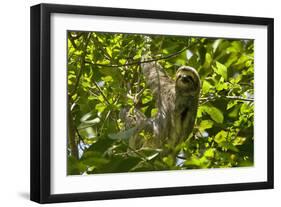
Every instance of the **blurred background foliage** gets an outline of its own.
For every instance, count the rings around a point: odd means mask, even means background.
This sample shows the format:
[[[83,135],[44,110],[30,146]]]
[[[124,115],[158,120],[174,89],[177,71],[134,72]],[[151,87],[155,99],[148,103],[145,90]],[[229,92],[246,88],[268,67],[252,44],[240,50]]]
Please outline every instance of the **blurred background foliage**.
[[[67,67],[68,87],[68,143],[67,147],[68,167],[68,175],[123,172],[212,168],[253,166],[254,144],[253,126],[254,122],[254,40],[227,39],[175,36],[103,33],[97,32],[79,32],[73,31],[68,33],[68,63]],[[202,86],[196,123],[192,135],[177,146],[176,160],[172,155],[161,156],[161,149],[144,148],[136,150],[130,149],[128,141],[131,135],[129,130],[125,130],[124,125],[119,117],[120,111],[126,107],[139,109],[148,117],[153,117],[157,112],[154,100],[141,72],[140,63],[142,55],[148,55],[159,62],[172,78],[179,66],[186,65],[192,66],[199,72]],[[144,133],[143,137],[150,136]]]

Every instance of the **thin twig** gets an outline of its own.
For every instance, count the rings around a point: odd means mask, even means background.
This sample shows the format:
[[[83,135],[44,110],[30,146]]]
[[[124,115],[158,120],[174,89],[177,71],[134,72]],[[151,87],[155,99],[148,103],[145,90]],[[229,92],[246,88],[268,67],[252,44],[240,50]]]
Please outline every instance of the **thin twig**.
[[[252,102],[255,100],[251,98],[245,98],[237,96],[224,96],[226,97],[220,96],[223,98],[236,100],[247,101]]]
[[[187,158],[183,156],[177,155],[176,157],[180,159],[186,160]]]
[[[105,118],[100,129],[101,133],[103,129],[106,122],[112,111],[113,110],[109,110],[105,117]]]
[[[75,125],[75,129],[77,136],[78,134],[79,140],[80,141],[81,141],[85,144],[83,139],[80,134],[77,127]]]
[[[106,59],[109,60],[111,59],[109,54],[108,53],[104,48],[102,44],[101,42],[100,44],[100,42],[96,36],[93,36],[93,40],[96,45],[98,45],[99,49],[103,51],[101,52],[103,52]]]
[[[149,160],[143,155],[136,150],[131,147],[126,143],[123,141],[121,142],[126,145],[128,148],[129,149],[138,156],[144,161],[150,165],[151,165],[151,167],[155,168],[153,164],[149,162],[151,161]]]
[[[93,82],[96,87],[99,91],[104,99],[109,106],[110,104],[110,103],[106,96],[105,95],[102,90],[93,78],[92,77],[93,81]]]

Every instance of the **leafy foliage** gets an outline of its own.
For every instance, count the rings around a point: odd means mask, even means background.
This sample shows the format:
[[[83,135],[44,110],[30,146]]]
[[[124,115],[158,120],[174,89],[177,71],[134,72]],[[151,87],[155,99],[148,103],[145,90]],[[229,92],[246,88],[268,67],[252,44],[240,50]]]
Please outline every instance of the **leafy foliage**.
[[[254,44],[253,40],[228,39],[149,35],[101,33],[95,32],[68,32],[68,121],[68,175],[81,174],[127,172],[161,170],[167,170],[253,166],[253,161],[254,88]],[[200,75],[202,85],[200,103],[198,110],[196,123],[192,134],[188,137],[173,150],[178,153],[161,156],[161,149],[142,148],[138,150],[129,149],[128,141],[133,134],[133,129],[125,130],[125,125],[120,118],[120,111],[125,108],[138,108],[148,117],[153,117],[158,112],[152,95],[146,84],[140,68],[141,55],[149,55],[160,63],[172,78],[179,66],[188,65],[196,68]],[[141,131],[140,135],[145,139],[150,139],[149,134]]]

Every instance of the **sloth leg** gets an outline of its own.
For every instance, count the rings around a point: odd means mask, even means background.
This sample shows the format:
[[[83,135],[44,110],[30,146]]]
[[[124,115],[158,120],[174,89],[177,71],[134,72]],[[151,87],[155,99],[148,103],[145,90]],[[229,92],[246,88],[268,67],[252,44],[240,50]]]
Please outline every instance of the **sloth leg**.
[[[152,119],[148,119],[142,112],[135,108],[132,112],[129,108],[125,108],[123,109],[122,109],[119,115],[120,119],[125,123],[125,129],[127,130],[133,128],[134,128],[134,132],[132,136],[129,139],[129,146],[134,149],[138,149],[142,147],[147,145],[147,140],[146,140],[139,134],[143,131],[147,134],[152,134],[153,132],[153,126],[154,124]]]

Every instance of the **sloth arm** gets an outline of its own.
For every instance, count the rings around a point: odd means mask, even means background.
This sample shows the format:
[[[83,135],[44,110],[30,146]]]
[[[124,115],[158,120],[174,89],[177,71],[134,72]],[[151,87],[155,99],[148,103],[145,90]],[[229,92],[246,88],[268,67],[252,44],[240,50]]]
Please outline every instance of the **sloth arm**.
[[[156,99],[158,104],[158,107],[161,108],[163,107],[166,108],[165,106],[160,106],[164,103],[172,101],[173,100],[163,100],[167,98],[169,99],[174,98],[174,82],[167,74],[164,70],[158,63],[154,62],[147,62],[149,63],[144,63],[140,66],[142,66],[142,71],[145,78],[145,80],[148,86],[151,90],[153,95]]]

